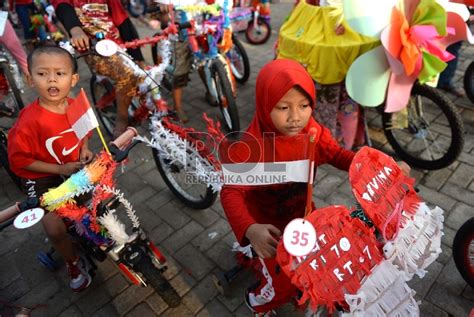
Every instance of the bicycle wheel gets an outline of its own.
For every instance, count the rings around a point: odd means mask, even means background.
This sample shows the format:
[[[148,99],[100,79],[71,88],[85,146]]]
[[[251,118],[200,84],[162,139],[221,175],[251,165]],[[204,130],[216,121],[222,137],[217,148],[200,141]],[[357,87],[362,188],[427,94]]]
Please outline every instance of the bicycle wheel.
[[[452,249],[453,253],[453,257],[456,265],[460,273],[466,282],[472,287],[474,287],[474,217],[464,223],[458,231],[455,236]]]
[[[217,93],[219,105],[224,121],[226,128],[231,132],[235,132],[239,131],[240,127],[239,116],[238,111],[233,93],[230,79],[226,69],[226,65],[219,59],[215,59],[211,65],[211,75],[212,79],[211,84],[214,87],[209,87],[210,90],[213,90]]]
[[[15,113],[24,108],[24,103],[22,99],[22,94],[16,83],[16,82],[8,64],[2,62],[0,69],[1,72],[7,81],[8,87],[8,95],[4,97],[12,99],[3,101],[7,104],[13,104],[15,108]]]
[[[466,94],[470,100],[474,103],[474,62],[471,62],[471,63],[466,70],[464,77],[464,87]]]
[[[193,147],[187,146],[186,149],[186,160],[185,164],[178,161],[173,162],[169,159],[164,158],[157,149],[153,148],[153,156],[158,170],[166,184],[174,195],[187,206],[194,209],[205,209],[211,206],[217,198],[217,192],[214,192],[213,189],[201,180],[194,177],[195,173],[192,172],[196,170],[196,165],[199,164],[202,166],[209,166],[210,163],[201,156]]]
[[[154,266],[151,260],[148,256],[142,256],[139,262],[134,265],[134,271],[142,274],[145,279],[146,283],[155,289],[155,290],[170,307],[177,307],[181,303],[181,299],[176,291],[166,279],[162,274],[160,270]]]
[[[233,33],[232,38],[233,44],[232,48],[225,54],[230,61],[230,67],[233,74],[235,78],[238,83],[243,84],[247,81],[250,75],[250,65],[248,56],[242,44]]]
[[[464,128],[462,120],[457,110],[450,100],[434,88],[416,83],[413,87],[410,100],[406,110],[395,113],[382,113],[382,123],[386,138],[398,156],[412,166],[423,169],[432,170],[440,169],[448,166],[456,160],[462,151],[464,140]]]
[[[7,145],[6,135],[1,131],[0,132],[0,165],[4,167],[6,171],[17,187],[21,190],[21,181],[19,177],[11,171],[9,162],[8,158]]]
[[[271,35],[271,27],[269,23],[265,20],[260,18],[257,21],[257,25],[254,24],[253,20],[250,21],[247,28],[245,33],[247,41],[252,44],[256,45],[263,44],[268,41]]]
[[[104,127],[106,132],[109,137],[112,137],[116,120],[117,114],[117,106],[115,96],[115,92],[114,88],[112,84],[109,80],[105,79],[98,81],[95,73],[90,80],[90,89],[92,97],[93,102],[95,106],[98,117]]]

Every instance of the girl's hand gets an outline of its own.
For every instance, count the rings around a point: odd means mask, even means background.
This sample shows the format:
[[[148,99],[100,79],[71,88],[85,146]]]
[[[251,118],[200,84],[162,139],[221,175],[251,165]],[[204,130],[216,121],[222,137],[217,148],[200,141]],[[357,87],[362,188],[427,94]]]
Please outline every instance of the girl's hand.
[[[270,224],[252,224],[247,230],[245,235],[249,240],[254,250],[260,258],[268,258],[276,256],[276,248],[278,244],[278,240],[274,237],[279,237],[281,234],[280,230],[274,226]]]
[[[340,24],[335,27],[335,31],[336,35],[343,35],[345,33],[345,29],[343,25],[341,24]]]
[[[80,156],[80,161],[83,165],[87,164],[93,160],[94,155],[92,151],[90,151],[88,147],[84,147],[81,149]]]
[[[81,162],[71,162],[61,165],[59,165],[59,174],[67,176],[69,176],[79,170],[82,166]]]
[[[81,27],[73,27],[70,31],[71,35],[71,39],[70,40],[73,47],[77,49],[82,51],[87,50],[90,48],[90,43],[89,38],[86,34],[82,29]]]
[[[410,177],[410,174],[411,168],[406,162],[402,161],[398,161],[397,163],[402,172],[405,176]]]

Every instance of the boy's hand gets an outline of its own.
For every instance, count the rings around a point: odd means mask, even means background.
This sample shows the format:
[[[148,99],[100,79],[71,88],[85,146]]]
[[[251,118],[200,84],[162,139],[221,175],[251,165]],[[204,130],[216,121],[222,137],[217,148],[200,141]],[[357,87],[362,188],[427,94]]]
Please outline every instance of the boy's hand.
[[[90,48],[90,43],[89,38],[86,34],[82,29],[81,27],[74,27],[70,30],[71,36],[71,43],[73,47],[77,49],[82,51],[87,50]]]
[[[335,31],[336,35],[343,35],[345,33],[345,29],[343,25],[341,24],[340,24],[336,26]]]
[[[410,174],[411,168],[406,162],[402,161],[397,161],[397,163],[402,172],[405,176],[410,177]]]
[[[268,258],[276,256],[276,248],[278,244],[278,240],[274,237],[279,237],[281,234],[280,230],[274,226],[270,224],[252,224],[247,230],[245,235],[249,240],[254,250],[260,258]]]
[[[94,155],[92,151],[90,151],[88,147],[84,147],[81,149],[80,156],[80,161],[83,165],[87,164],[93,160]]]
[[[81,167],[82,169],[82,163],[80,162],[71,162],[61,165],[59,165],[59,174],[63,175],[68,176],[74,173],[80,169]]]

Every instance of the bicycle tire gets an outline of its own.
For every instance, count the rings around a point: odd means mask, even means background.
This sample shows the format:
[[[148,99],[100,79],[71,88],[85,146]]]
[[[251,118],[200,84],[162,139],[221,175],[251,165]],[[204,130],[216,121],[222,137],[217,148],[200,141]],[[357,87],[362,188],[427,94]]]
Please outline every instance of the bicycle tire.
[[[3,63],[2,66],[3,71],[8,83],[9,87],[14,98],[13,98],[17,107],[18,108],[14,110],[20,110],[24,108],[24,103],[22,99],[22,95],[20,90],[17,86],[14,78],[12,73],[11,73],[9,65]]]
[[[218,98],[218,102],[223,118],[225,126],[229,132],[238,132],[240,129],[240,123],[238,111],[234,95],[232,89],[231,81],[225,65],[222,60],[218,59],[214,59],[211,65],[211,72],[212,82],[217,93]]]
[[[14,174],[10,168],[9,160],[8,159],[7,144],[6,137],[1,130],[0,132],[2,135],[0,135],[0,165],[3,166],[7,173],[13,181],[17,187],[17,188],[21,190],[22,189],[21,182],[20,178],[15,174]]]
[[[232,36],[232,40],[234,45],[232,47],[226,54],[227,57],[230,61],[230,67],[235,78],[238,83],[243,84],[248,81],[250,74],[250,65],[248,56],[243,45],[233,33]],[[234,59],[232,55],[233,51],[240,57],[240,61],[243,67],[243,73],[239,72],[234,64]]]
[[[468,67],[465,72],[463,81],[464,85],[464,89],[470,101],[474,103],[474,62],[471,62],[471,63]]]
[[[154,266],[151,260],[148,255],[142,257],[138,263],[134,265],[134,271],[142,274],[145,279],[147,284],[151,286],[170,307],[175,307],[179,306],[181,302],[181,298],[174,288],[171,285],[159,269]]]
[[[454,237],[452,249],[453,253],[453,258],[457,268],[463,278],[470,286],[474,288],[474,264],[469,259],[470,254],[469,253],[471,245],[474,245],[474,216],[461,226]]]
[[[264,31],[259,31],[264,34],[264,36],[260,38],[261,37],[254,37],[254,32],[259,32],[256,30],[254,30],[254,25],[253,20],[250,21],[246,30],[245,33],[246,38],[249,43],[254,45],[258,45],[266,43],[269,39],[271,35],[271,27],[269,23],[265,20],[261,18],[258,18],[257,23],[259,26],[261,30],[263,29]]]
[[[95,73],[90,80],[90,89],[93,102],[98,116],[108,136],[112,138],[116,119],[117,105],[115,98],[111,106],[101,109],[97,107],[97,103],[103,95],[110,93],[114,90],[112,83],[110,81],[106,80],[98,82]],[[106,92],[103,94],[100,93],[99,88]]]
[[[458,158],[462,151],[464,143],[464,127],[462,119],[454,104],[435,88],[417,83],[413,87],[411,93],[412,98],[418,96],[427,98],[437,107],[438,107],[447,119],[449,130],[451,133],[451,137],[448,149],[442,156],[436,159],[426,159],[412,153],[406,148],[415,144],[414,140],[421,137],[426,146],[426,139],[423,134],[427,133],[433,136],[429,128],[430,124],[424,117],[414,118],[410,123],[409,129],[392,129],[391,124],[394,113],[382,113],[382,124],[386,138],[398,157],[406,162],[410,165],[421,169],[432,170],[441,169],[450,165]],[[409,131],[411,137],[407,144],[401,144],[393,132],[399,130],[412,130],[417,129],[416,133]],[[418,124],[426,126],[419,129]],[[434,119],[439,120],[439,115]],[[433,143],[438,146],[437,142]],[[414,122],[416,118],[418,122]]]
[[[182,187],[175,178],[175,174],[181,172],[182,168],[175,164],[170,164],[170,162],[162,157],[159,153],[157,149],[153,148],[153,156],[158,170],[165,183],[173,194],[182,202],[187,206],[193,209],[199,210],[209,208],[215,201],[217,197],[217,192],[214,192],[212,188],[206,185],[206,189],[195,197],[185,188]],[[197,155],[200,160],[204,160],[195,149],[192,149],[193,155]],[[188,158],[192,157],[191,154]]]

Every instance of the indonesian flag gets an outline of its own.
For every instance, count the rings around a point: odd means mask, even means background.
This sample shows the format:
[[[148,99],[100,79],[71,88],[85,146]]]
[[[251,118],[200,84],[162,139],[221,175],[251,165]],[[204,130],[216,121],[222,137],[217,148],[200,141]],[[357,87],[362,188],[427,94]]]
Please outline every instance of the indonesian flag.
[[[80,93],[75,99],[68,107],[66,113],[67,119],[76,135],[79,140],[83,139],[91,130],[99,126],[97,119],[93,110],[90,106],[90,104],[85,93],[83,89],[81,89]]]

